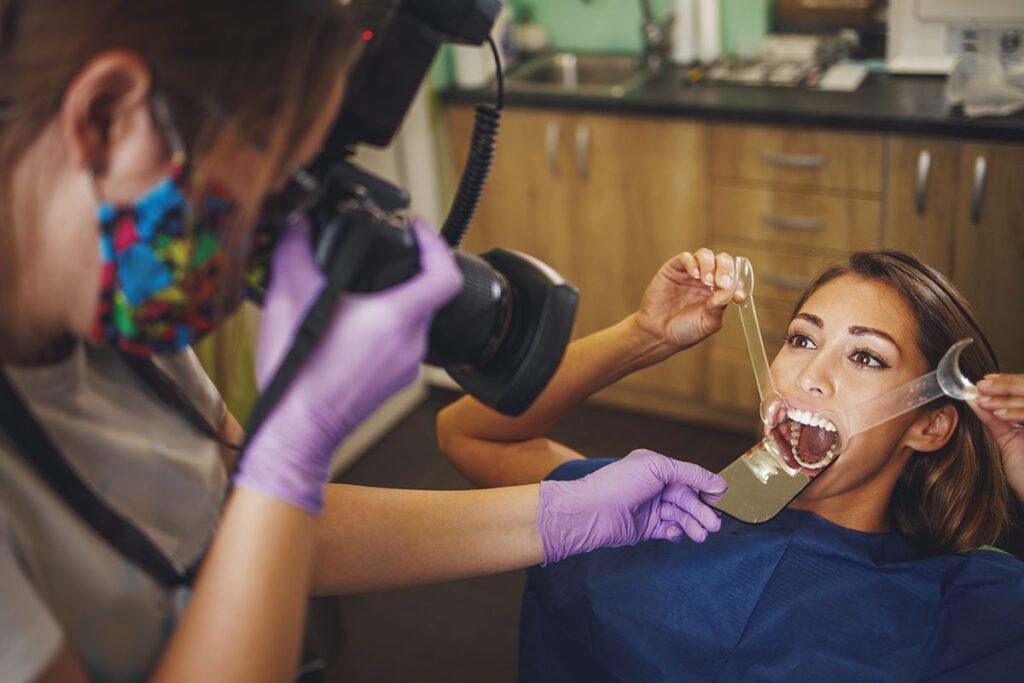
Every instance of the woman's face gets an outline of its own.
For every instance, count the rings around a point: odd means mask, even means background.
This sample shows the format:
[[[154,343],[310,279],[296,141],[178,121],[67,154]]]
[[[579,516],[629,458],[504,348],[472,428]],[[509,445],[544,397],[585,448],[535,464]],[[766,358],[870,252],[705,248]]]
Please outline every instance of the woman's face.
[[[898,291],[883,282],[846,274],[829,282],[809,297],[789,325],[786,343],[773,361],[771,368],[776,387],[791,409],[842,413],[928,372],[927,362],[916,344],[917,329],[912,312]],[[855,436],[832,465],[823,471],[801,494],[799,501],[818,501],[841,496],[857,496],[873,491],[887,500],[891,487],[911,452],[905,443],[905,433],[919,415],[913,411]]]
[[[130,205],[168,175],[170,162],[166,133],[154,121],[148,98],[149,72],[126,59],[122,64],[114,54],[112,64],[90,65],[70,87],[61,111],[23,155],[13,176],[15,246],[18,275],[13,300],[13,323],[5,333],[2,348],[13,362],[30,360],[51,341],[63,335],[87,336],[94,320],[100,287],[99,229],[96,210],[100,199],[115,205]],[[286,176],[275,167],[272,178],[266,175],[271,162],[269,155],[228,125],[219,136],[204,159],[203,172],[242,202],[258,206],[260,199],[252,189],[276,185]],[[110,126],[103,133],[102,170],[92,179],[87,171],[98,145],[83,131],[90,97],[96,98],[103,93],[90,91],[89,67],[119,73],[124,79],[137,78],[141,94],[133,99],[127,97],[111,110]],[[300,145],[287,158],[289,165],[302,165],[312,157],[336,116],[344,86],[340,78],[320,115]]]

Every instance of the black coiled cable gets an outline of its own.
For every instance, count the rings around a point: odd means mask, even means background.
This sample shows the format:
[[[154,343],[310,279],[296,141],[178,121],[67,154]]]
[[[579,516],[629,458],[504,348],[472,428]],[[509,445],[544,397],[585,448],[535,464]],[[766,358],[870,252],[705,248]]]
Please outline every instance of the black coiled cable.
[[[495,107],[480,105],[475,108],[475,120],[471,143],[466,165],[456,194],[447,218],[440,233],[452,248],[459,246],[475,214],[482,196],[494,157],[504,97],[502,68],[496,44],[490,37],[489,42],[496,64],[497,102]]]

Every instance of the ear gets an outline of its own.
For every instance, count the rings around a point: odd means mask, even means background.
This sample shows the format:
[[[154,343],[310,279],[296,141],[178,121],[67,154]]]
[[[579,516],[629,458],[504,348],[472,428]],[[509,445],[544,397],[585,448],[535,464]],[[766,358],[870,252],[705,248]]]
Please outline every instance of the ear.
[[[917,418],[904,435],[904,441],[907,446],[918,452],[934,452],[945,446],[953,435],[959,423],[959,416],[955,407],[951,404],[946,404],[941,408],[924,412]]]
[[[149,94],[152,82],[150,70],[140,57],[129,51],[115,50],[102,53],[91,60],[80,70],[65,91],[59,115],[61,132],[69,147],[75,167],[84,170],[93,167],[102,175],[127,156],[139,162],[166,155],[165,145],[153,122],[149,106]]]

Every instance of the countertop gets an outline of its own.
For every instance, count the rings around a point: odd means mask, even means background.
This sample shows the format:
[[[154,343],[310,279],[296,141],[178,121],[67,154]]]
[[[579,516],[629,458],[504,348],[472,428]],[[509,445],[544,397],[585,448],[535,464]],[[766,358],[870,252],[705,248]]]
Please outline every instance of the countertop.
[[[647,84],[621,97],[579,95],[566,92],[549,93],[505,91],[506,106],[662,116],[737,122],[780,124],[1003,141],[1024,142],[1024,113],[1003,117],[966,118],[960,110],[948,106],[944,96],[945,78],[870,74],[856,92],[826,92],[811,89],[713,84],[684,85],[681,71],[670,70]],[[442,101],[452,103],[494,103],[494,91],[492,87],[469,90],[452,87],[441,92]]]

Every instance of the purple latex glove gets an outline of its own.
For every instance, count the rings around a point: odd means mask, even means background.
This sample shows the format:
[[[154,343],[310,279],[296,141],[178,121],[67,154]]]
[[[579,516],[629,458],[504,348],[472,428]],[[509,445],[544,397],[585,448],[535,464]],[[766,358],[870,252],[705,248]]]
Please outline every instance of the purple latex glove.
[[[725,493],[727,485],[723,478],[696,465],[677,461],[648,450],[635,450],[623,459],[575,481],[541,481],[538,524],[543,546],[545,565],[599,548],[631,545],[650,540],[679,541],[684,534],[694,541],[700,542],[722,526],[718,514],[701,500],[700,495],[713,503]]]
[[[435,313],[461,289],[461,276],[448,247],[429,227],[417,220],[410,226],[420,247],[421,272],[407,281],[381,292],[344,295],[329,329],[246,449],[235,480],[236,484],[295,504],[317,515],[322,507],[323,487],[328,477],[332,453],[342,440],[386,399],[415,379],[427,349],[427,334]],[[313,258],[307,221],[293,225],[275,250],[270,284],[263,309],[256,360],[256,374],[259,387],[264,390],[287,352],[305,314],[326,282]]]

